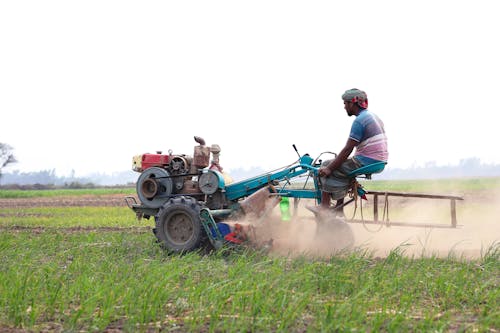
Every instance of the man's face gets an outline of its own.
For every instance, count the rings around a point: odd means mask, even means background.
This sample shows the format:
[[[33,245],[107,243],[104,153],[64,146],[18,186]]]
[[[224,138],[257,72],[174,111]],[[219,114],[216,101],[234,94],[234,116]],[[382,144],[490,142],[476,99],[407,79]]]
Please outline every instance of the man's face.
[[[356,115],[355,114],[355,112],[354,103],[349,101],[344,101],[344,108],[346,111],[348,116]]]

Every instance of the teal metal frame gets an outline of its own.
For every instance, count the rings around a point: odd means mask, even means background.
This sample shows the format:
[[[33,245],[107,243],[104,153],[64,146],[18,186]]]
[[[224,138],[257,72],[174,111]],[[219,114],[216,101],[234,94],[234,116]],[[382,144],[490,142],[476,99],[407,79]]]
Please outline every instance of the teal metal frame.
[[[377,162],[372,164],[371,164],[361,167],[350,172],[347,176],[352,177],[357,177],[364,174],[369,180],[372,174],[373,174],[382,172],[385,168],[387,162]]]
[[[293,178],[308,172],[313,173],[315,182],[316,182],[318,170],[318,167],[313,165],[313,159],[308,154],[301,156],[297,164],[283,169],[273,173],[269,173],[242,181],[227,185],[225,188],[225,194],[228,199],[232,201],[252,194],[264,186],[277,182]],[[320,191],[318,188],[317,183],[315,183],[315,190],[297,189],[288,189],[285,191],[282,190],[278,191],[278,195],[299,198],[320,198]]]

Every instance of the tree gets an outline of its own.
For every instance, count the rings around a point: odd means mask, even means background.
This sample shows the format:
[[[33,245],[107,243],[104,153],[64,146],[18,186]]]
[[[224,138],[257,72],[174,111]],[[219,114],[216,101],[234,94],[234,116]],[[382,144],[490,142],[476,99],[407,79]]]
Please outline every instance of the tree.
[[[1,185],[2,169],[5,167],[12,163],[18,162],[17,161],[17,160],[13,154],[13,148],[7,144],[1,143],[0,144],[0,183]]]

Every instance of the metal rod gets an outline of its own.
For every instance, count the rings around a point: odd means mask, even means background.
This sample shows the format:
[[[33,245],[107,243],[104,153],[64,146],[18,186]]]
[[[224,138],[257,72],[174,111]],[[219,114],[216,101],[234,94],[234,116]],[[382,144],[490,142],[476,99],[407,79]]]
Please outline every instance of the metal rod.
[[[367,224],[371,224],[384,225],[388,227],[395,226],[410,226],[414,227],[431,228],[455,228],[461,226],[459,225],[455,225],[455,226],[444,224],[440,224],[418,223],[396,222],[391,221],[391,222],[379,222],[367,220],[360,220],[357,219],[353,220],[345,220],[345,222],[352,223]]]
[[[374,195],[374,221],[377,222],[378,220],[378,202],[377,204],[378,195],[392,196],[403,197],[420,198],[439,199],[449,199],[451,207],[451,224],[450,228],[457,228],[456,204],[456,200],[464,200],[462,197],[449,195],[437,195],[431,194],[411,193],[391,192],[373,191],[365,193],[368,194]],[[404,225],[409,225],[408,223]]]
[[[456,210],[456,201],[457,200],[453,199],[451,201],[451,223],[453,227],[456,227],[457,223]]]
[[[339,207],[335,206],[334,209],[334,210],[338,208],[342,208],[347,205],[353,202],[354,201],[356,200],[353,198],[350,199],[344,203],[338,206]]]
[[[183,174],[174,174],[166,176],[162,176],[150,177],[152,179],[161,179],[170,178],[183,177],[194,176],[198,176],[202,174],[200,173],[185,173]]]
[[[438,199],[449,199],[460,200],[464,200],[462,197],[449,195],[441,195],[427,194],[411,193],[393,192],[373,191],[369,191],[365,194],[372,195],[386,195],[390,196],[409,197],[423,198]]]

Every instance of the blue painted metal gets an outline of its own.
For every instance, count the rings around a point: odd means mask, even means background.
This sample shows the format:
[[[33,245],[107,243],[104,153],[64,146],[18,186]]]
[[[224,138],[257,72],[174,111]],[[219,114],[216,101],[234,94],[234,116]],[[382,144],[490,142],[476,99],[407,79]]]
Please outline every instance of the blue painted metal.
[[[236,200],[250,195],[265,186],[271,184],[275,181],[280,181],[293,178],[308,172],[312,172],[316,177],[318,168],[312,165],[313,159],[307,154],[301,157],[296,165],[291,166],[278,171],[258,176],[242,181],[231,184],[226,186],[225,191],[226,197],[230,200]]]
[[[355,177],[359,175],[366,174],[370,174],[379,173],[383,171],[387,163],[388,162],[379,162],[371,164],[370,164],[354,170],[349,173],[348,176],[351,177]]]
[[[298,198],[315,199],[320,198],[321,194],[320,190],[299,189],[287,189],[283,191],[279,191],[276,193],[280,196]]]
[[[218,186],[221,190],[222,189],[225,187],[225,183],[224,176],[219,172],[215,170],[210,170],[216,173],[218,177],[219,182]]]
[[[202,225],[208,237],[210,242],[211,242],[215,249],[219,249],[223,246],[224,242],[224,238],[211,214],[210,210],[206,208],[202,208],[200,211],[200,217]]]
[[[225,183],[224,176],[219,171],[212,169],[205,169],[201,172],[203,173],[207,173],[210,172],[215,174],[217,176],[218,180],[218,188],[220,189],[224,189],[225,185]]]

